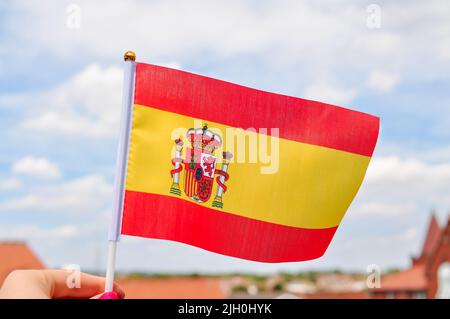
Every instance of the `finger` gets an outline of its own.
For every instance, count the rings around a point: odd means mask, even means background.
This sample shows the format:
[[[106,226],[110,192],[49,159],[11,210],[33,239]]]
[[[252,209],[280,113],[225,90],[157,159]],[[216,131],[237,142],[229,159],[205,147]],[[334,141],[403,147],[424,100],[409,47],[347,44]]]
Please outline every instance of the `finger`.
[[[49,284],[49,294],[51,298],[88,298],[100,294],[104,291],[105,280],[103,277],[95,276],[84,273],[73,273],[63,270],[44,270],[45,275]],[[124,294],[123,290],[116,284],[114,284],[113,290],[118,294],[120,298],[123,298]]]
[[[38,270],[16,270],[11,272],[4,281],[0,291],[0,298],[3,299],[7,298],[16,299],[22,299],[26,298],[29,299],[33,298],[40,299],[46,299],[50,298],[49,294],[49,290],[47,281],[43,272]]]

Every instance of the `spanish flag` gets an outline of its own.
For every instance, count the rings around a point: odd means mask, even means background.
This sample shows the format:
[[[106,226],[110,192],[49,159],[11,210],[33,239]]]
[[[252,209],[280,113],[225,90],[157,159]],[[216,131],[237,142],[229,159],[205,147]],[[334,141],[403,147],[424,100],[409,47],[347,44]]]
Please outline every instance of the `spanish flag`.
[[[360,187],[376,144],[379,128],[379,118],[370,115],[323,103],[258,90],[195,74],[149,64],[135,63],[132,115],[130,128],[125,193],[122,215],[121,234],[176,241],[199,247],[220,254],[261,262],[286,262],[310,260],[322,256],[329,245],[345,213]]]

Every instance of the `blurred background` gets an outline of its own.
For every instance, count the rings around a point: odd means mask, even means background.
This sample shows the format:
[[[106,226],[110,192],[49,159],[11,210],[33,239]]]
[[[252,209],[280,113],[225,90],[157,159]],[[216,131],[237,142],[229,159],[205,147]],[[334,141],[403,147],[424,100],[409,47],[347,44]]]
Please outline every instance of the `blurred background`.
[[[218,255],[179,243],[124,237],[118,250],[118,268],[129,291],[141,297],[214,297],[264,296],[311,297],[434,297],[440,274],[448,279],[450,257],[448,220],[450,204],[450,4],[446,1],[302,1],[296,0],[200,1],[16,1],[0,2],[0,282],[12,268],[57,267],[72,264],[80,265],[82,271],[104,273],[121,98],[123,52],[134,50],[140,61],[178,68],[265,90],[326,102],[377,115],[381,118],[381,130],[377,148],[360,192],[351,206],[326,254],[320,259],[302,263],[264,264]],[[374,290],[368,287],[369,275],[375,273],[384,273],[385,283]]]

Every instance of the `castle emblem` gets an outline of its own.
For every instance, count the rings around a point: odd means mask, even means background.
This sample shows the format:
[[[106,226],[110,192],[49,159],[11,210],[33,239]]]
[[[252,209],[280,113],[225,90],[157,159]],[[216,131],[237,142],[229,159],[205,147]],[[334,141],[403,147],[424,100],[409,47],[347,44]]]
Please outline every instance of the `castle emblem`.
[[[218,158],[214,154],[217,149],[221,147],[222,143],[222,138],[210,131],[206,125],[202,128],[192,128],[187,131],[186,137],[190,144],[185,150],[185,160],[182,159],[182,153],[184,144],[181,138],[174,141],[176,145],[175,158],[171,160],[174,167],[170,172],[173,179],[172,185],[170,189],[170,193],[181,197],[180,180],[180,174],[183,169],[182,165],[184,164],[184,182],[182,183],[184,192],[189,198],[196,202],[205,203],[211,198],[214,181],[215,180],[218,185],[216,194],[212,202],[212,206],[218,208],[223,208],[222,196],[227,190],[225,183],[229,178],[227,171],[232,155],[230,152],[222,152],[223,159],[221,168],[219,170],[217,163]]]

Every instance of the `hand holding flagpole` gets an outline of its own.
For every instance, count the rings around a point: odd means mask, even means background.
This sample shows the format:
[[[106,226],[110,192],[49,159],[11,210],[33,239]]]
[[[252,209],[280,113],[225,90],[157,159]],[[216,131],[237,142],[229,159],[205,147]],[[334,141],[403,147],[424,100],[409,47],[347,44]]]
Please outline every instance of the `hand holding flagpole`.
[[[124,55],[125,64],[124,73],[122,108],[120,127],[120,132],[117,156],[112,209],[112,217],[109,231],[108,242],[108,256],[106,272],[105,288],[105,292],[109,292],[113,291],[116,253],[117,243],[120,237],[121,223],[125,192],[125,184],[127,168],[129,144],[131,128],[134,94],[135,72],[135,67],[136,54],[131,51],[127,51]]]

